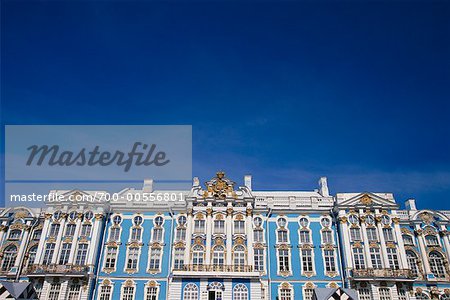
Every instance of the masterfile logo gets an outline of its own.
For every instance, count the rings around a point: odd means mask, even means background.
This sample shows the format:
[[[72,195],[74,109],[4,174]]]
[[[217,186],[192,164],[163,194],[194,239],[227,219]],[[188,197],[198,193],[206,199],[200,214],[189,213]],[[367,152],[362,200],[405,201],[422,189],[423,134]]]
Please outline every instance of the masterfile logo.
[[[192,175],[192,128],[188,125],[138,125],[134,126],[104,125],[7,125],[5,129],[5,174],[6,192],[24,194],[23,190],[27,190],[31,194],[35,192],[40,192],[44,193],[61,183],[67,183],[68,188],[78,182],[91,183],[100,182],[105,183],[142,182],[146,177],[164,183],[190,182]],[[114,191],[122,187],[113,188]],[[41,187],[47,183],[46,188]],[[32,191],[29,186],[34,186]]]

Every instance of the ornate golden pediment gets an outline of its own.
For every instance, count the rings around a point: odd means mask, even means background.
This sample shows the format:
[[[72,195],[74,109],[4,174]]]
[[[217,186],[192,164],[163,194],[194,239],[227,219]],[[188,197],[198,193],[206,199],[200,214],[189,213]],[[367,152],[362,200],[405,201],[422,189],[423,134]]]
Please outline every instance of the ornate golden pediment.
[[[229,197],[235,197],[234,188],[233,188],[235,183],[225,177],[225,173],[219,170],[214,178],[207,182],[206,183],[206,189],[203,193],[204,198],[212,197],[216,199],[224,199],[228,196]]]

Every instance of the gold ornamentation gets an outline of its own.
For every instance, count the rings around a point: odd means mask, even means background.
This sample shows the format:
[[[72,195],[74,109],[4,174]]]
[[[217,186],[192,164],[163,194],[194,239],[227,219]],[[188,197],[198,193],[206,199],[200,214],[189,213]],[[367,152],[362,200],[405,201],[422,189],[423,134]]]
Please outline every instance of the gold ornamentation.
[[[203,245],[203,239],[200,237],[196,237],[194,243],[197,245]]]
[[[343,224],[347,223],[347,217],[343,216],[344,217],[340,217],[339,220],[341,224]]]
[[[338,288],[338,286],[335,282],[331,282],[329,285],[330,288]]]
[[[206,210],[207,216],[211,216],[213,212],[212,208],[208,207]]]
[[[429,224],[433,221],[434,217],[429,213],[427,212],[423,212],[425,213],[421,213],[419,216],[420,219],[427,224]]]
[[[413,235],[411,231],[409,229],[402,227],[401,230],[402,233],[405,234]]]
[[[368,205],[372,204],[372,200],[368,194],[364,194],[362,198],[361,199],[361,203],[365,205]]]
[[[208,197],[212,197],[216,199],[224,199],[228,196],[233,198],[233,190],[234,182],[233,182],[225,177],[225,173],[221,171],[220,171],[216,173],[216,177],[207,182],[206,183],[206,191],[203,192],[203,197],[207,198]]]
[[[103,214],[95,214],[95,219],[98,220],[102,220],[104,216]]]
[[[391,242],[387,242],[386,245],[387,248],[396,248],[396,245],[395,244]]]
[[[24,225],[22,223],[18,222],[13,224],[10,226],[11,231],[12,230],[17,229],[23,229],[24,227]]]
[[[244,239],[242,237],[238,237],[235,239],[235,243],[238,245],[243,245],[244,243]]]
[[[362,246],[361,242],[357,241],[355,243],[354,241],[353,247],[356,248],[362,248]]]
[[[204,217],[203,214],[199,212],[200,213],[197,213],[195,217],[197,220],[201,220],[205,218]]]
[[[19,210],[15,213],[14,218],[17,219],[21,219],[25,218],[29,215],[28,211],[22,209],[20,210]]]
[[[314,289],[314,287],[315,287],[313,283],[309,282],[305,284],[305,288],[308,289]]]
[[[224,244],[223,239],[222,238],[219,238],[215,239],[215,244],[218,246],[220,246]]]
[[[395,224],[399,224],[400,222],[400,218],[396,217],[392,218],[393,223]]]
[[[151,287],[156,287],[158,285],[156,281],[151,280],[151,281],[148,282],[148,286]]]
[[[281,285],[281,288],[284,289],[289,289],[291,287],[289,283],[285,282],[284,281]]]
[[[240,214],[239,214],[234,218],[239,221],[240,221],[244,219],[244,217]]]
[[[264,249],[265,248],[263,244],[259,243],[255,243],[257,244],[254,244],[254,248],[257,249]]]
[[[252,214],[252,210],[253,212],[252,208],[248,207],[247,207],[246,211],[246,215],[249,216],[253,215]]]
[[[330,272],[326,272],[326,276],[331,277],[332,277],[332,278],[337,276],[339,274],[337,272],[333,271],[328,271]]]
[[[124,285],[126,286],[124,287],[133,287],[134,285],[133,281],[131,280],[126,280]]]
[[[102,285],[106,285],[107,286],[111,284],[111,281],[108,279],[104,279],[102,283]]]
[[[179,241],[175,243],[174,246],[176,248],[184,248],[185,246],[185,242],[183,241]]]
[[[234,210],[233,207],[228,207],[226,211],[227,213],[227,215],[232,215]]]
[[[223,220],[223,218],[224,218],[222,214],[221,215],[220,213],[216,215],[216,220]]]
[[[374,242],[370,242],[369,247],[372,248],[379,248],[379,247],[378,243]]]
[[[444,294],[446,295],[450,295],[450,289],[444,289]]]

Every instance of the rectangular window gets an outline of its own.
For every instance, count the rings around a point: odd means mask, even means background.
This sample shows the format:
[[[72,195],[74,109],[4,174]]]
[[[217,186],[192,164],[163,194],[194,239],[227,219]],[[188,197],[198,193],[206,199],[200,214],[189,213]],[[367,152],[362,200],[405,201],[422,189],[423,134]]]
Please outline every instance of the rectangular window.
[[[391,297],[389,288],[380,288],[379,291],[380,296],[380,300],[391,300]]]
[[[80,296],[81,286],[77,284],[71,284],[69,288],[69,289],[66,300],[79,300]]]
[[[59,262],[60,265],[64,265],[68,263],[71,249],[72,244],[68,243],[64,243],[62,246]]]
[[[255,271],[263,272],[264,270],[264,249],[254,249],[254,261]]]
[[[406,290],[402,288],[399,288],[398,291],[398,299],[401,300],[408,300],[407,297]]]
[[[158,296],[158,292],[157,287],[147,287],[146,290],[147,288],[146,300],[157,300]]]
[[[52,224],[50,228],[50,231],[49,236],[57,236],[59,231],[60,225],[61,224]]]
[[[159,270],[160,266],[160,263],[161,249],[157,248],[152,248],[154,249],[151,249],[149,265],[149,269],[152,270]]]
[[[335,258],[334,254],[334,250],[324,250],[325,266],[325,270],[328,272],[335,272],[336,270]]]
[[[324,230],[323,232],[322,230],[322,243],[325,244],[332,244],[333,242],[332,231],[328,230]]]
[[[308,245],[310,242],[310,232],[306,230],[302,230],[301,232],[300,230],[300,243],[303,244],[307,243]]]
[[[387,254],[388,258],[389,266],[394,269],[399,269],[399,261],[396,249],[394,248],[387,248]]]
[[[178,228],[177,230],[176,228],[176,233],[175,240],[178,241],[182,240],[186,240],[186,229],[184,228]]]
[[[393,242],[395,241],[392,228],[383,228],[383,235],[386,242]]]
[[[290,262],[289,264],[290,260],[289,250],[285,249],[280,249],[278,250],[279,258],[278,256],[279,262],[279,271],[289,272],[290,270],[290,266],[289,268]]]
[[[131,236],[131,240],[134,241],[140,241],[141,239],[142,229],[140,228],[132,228]]]
[[[101,286],[100,295],[100,299],[98,300],[111,300],[111,286]]]
[[[360,288],[359,290],[358,288],[359,299],[362,300],[372,300],[372,296],[371,292],[369,288]]]
[[[52,259],[53,257],[55,246],[55,244],[53,243],[48,243],[46,246],[44,253],[43,261],[43,265],[47,265],[51,264]]]
[[[353,248],[353,255],[354,259],[355,269],[364,269],[365,267],[365,262],[364,258],[363,249],[361,248]]]
[[[291,289],[281,289],[280,292],[280,300],[292,300],[292,294]]]
[[[47,299],[50,300],[58,300],[60,292],[61,286],[61,284],[59,283],[54,283],[50,285],[50,287]]]
[[[313,294],[313,290],[311,289],[304,289],[304,300],[312,300]]]
[[[194,220],[194,233],[204,233],[205,229],[205,220]]]
[[[65,236],[74,236],[76,228],[76,225],[74,224],[68,224],[66,227]]]
[[[79,244],[77,253],[76,258],[75,265],[84,265],[86,264],[86,260],[88,248],[88,244]]]
[[[111,227],[110,230],[110,241],[119,241],[120,235],[120,228],[116,227]]]
[[[245,221],[241,220],[235,220],[234,223],[234,233],[237,234],[244,234],[245,232]]]
[[[288,242],[288,235],[286,230],[281,230],[281,229],[277,231],[278,244],[279,243],[284,243]]]
[[[303,272],[313,272],[313,268],[312,251],[309,249],[303,249],[302,251],[301,249],[302,263],[302,268]]]
[[[215,220],[214,223],[214,233],[218,234],[222,234],[225,233],[225,221],[223,220]]]
[[[177,270],[182,270],[184,266],[184,253],[185,249],[183,248],[177,248],[175,249],[174,258],[174,269]]]
[[[136,270],[137,268],[139,256],[139,248],[135,247],[131,247],[128,251],[127,268],[127,269],[131,269]]]
[[[134,287],[123,287],[123,291],[122,300],[134,300]]]
[[[82,227],[81,232],[81,236],[86,237],[90,237],[91,231],[92,226],[89,224],[83,224]]]
[[[154,228],[153,231],[153,241],[156,242],[162,242],[163,240],[163,229],[161,228]]]
[[[33,239],[35,241],[36,241],[40,240],[42,232],[41,230],[37,230],[35,231],[34,231],[32,240]]]
[[[351,241],[361,241],[361,233],[359,228],[350,228],[350,231]]]
[[[376,230],[378,229],[374,228],[367,228],[366,231],[369,242],[370,241],[375,242],[373,241],[378,241],[377,231]]]
[[[263,242],[264,240],[263,234],[263,230],[259,229],[255,229],[254,232],[254,242]]]
[[[113,247],[108,247],[107,249],[105,261],[105,268],[112,269],[114,269],[116,264],[117,250],[117,248]]]
[[[383,268],[381,254],[380,255],[380,250],[377,248],[370,248],[370,252],[372,267],[375,269],[381,269]]]

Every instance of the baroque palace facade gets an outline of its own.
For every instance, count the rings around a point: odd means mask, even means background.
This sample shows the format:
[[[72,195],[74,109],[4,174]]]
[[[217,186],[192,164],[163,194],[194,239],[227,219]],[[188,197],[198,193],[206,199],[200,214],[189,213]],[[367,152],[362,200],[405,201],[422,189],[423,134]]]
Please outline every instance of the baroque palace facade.
[[[32,282],[39,299],[58,300],[92,299],[97,300],[155,300],[159,299],[188,300],[232,300],[269,299],[273,300],[316,299],[318,289],[329,288],[357,291],[360,300],[391,300],[450,299],[450,211],[417,210],[414,200],[406,201],[406,209],[401,210],[390,193],[340,193],[334,196],[329,194],[326,178],[320,178],[318,189],[311,191],[253,191],[250,176],[245,176],[243,186],[239,187],[221,172],[203,186],[196,177],[190,191],[154,191],[152,180],[145,180],[142,189],[126,189],[118,193],[120,200],[105,202],[97,197],[107,192],[74,190],[52,191],[67,198],[90,197],[91,202],[64,201],[48,203],[45,209],[13,207],[0,210],[0,280]],[[145,194],[177,195],[183,201],[129,201],[143,198]]]

